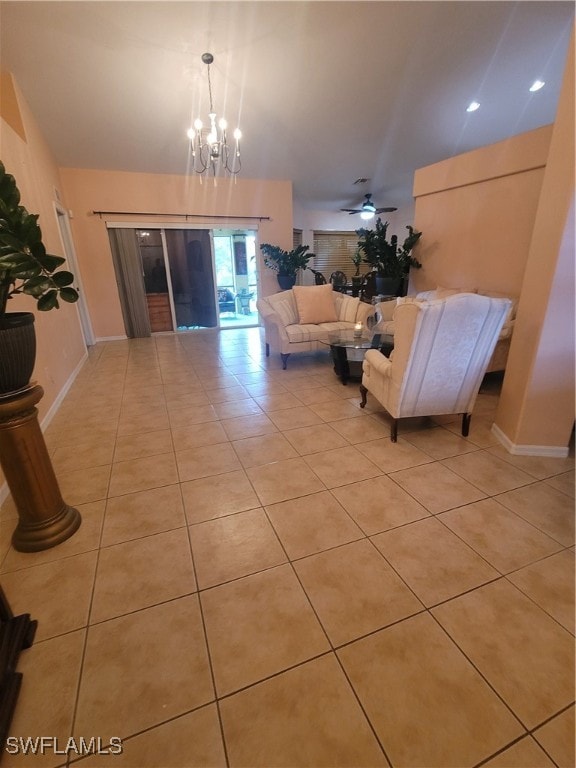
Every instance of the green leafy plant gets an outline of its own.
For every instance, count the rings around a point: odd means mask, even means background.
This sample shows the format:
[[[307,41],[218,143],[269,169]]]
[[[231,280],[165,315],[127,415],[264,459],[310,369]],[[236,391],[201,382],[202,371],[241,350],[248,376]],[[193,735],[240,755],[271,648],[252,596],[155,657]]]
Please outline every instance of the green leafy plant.
[[[360,266],[363,260],[361,248],[357,248],[353,255],[351,256],[351,260],[355,266],[355,273],[354,277],[358,277],[360,274]]]
[[[78,292],[72,285],[74,281],[74,275],[66,270],[57,270],[65,261],[64,257],[48,254],[42,240],[41,230],[37,223],[38,215],[30,214],[20,203],[20,194],[13,176],[7,173],[2,162],[0,162],[0,318],[6,314],[8,299],[19,293],[27,294],[35,299],[39,310],[46,311],[59,307],[59,299],[72,303],[78,301]]]
[[[305,270],[310,259],[314,255],[305,253],[310,249],[308,245],[300,245],[291,251],[287,251],[275,245],[264,243],[259,247],[264,255],[264,262],[266,266],[284,276],[295,276],[300,269]]]
[[[376,270],[380,276],[400,279],[407,275],[411,267],[417,269],[421,268],[422,264],[411,255],[411,251],[419,240],[422,233],[415,230],[412,226],[407,226],[409,233],[401,246],[398,245],[397,237],[393,234],[388,242],[387,236],[388,222],[383,223],[379,217],[373,230],[362,228],[355,231],[359,237],[358,248],[362,255],[362,260]]]

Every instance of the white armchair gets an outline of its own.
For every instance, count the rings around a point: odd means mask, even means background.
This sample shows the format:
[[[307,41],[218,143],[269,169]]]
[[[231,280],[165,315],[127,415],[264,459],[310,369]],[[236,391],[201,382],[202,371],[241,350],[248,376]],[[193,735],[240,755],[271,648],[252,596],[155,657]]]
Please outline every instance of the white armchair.
[[[478,391],[511,304],[510,299],[495,299],[475,294],[459,293],[446,298],[428,301],[400,300],[394,314],[394,349],[389,360],[377,350],[369,350],[364,358],[361,391],[361,408],[366,405],[368,391],[378,400],[392,417],[391,440],[396,443],[398,418],[462,413],[462,434],[467,437],[471,415]]]

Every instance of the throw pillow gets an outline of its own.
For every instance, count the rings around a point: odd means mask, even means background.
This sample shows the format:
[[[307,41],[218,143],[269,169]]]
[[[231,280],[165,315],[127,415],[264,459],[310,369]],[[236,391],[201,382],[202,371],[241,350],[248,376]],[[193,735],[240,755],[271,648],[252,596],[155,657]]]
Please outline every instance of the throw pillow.
[[[339,321],[348,322],[352,323],[356,321],[356,316],[360,300],[358,297],[354,297],[346,296],[340,293],[339,297],[335,297],[337,305],[337,315]]]
[[[268,297],[268,301],[273,310],[278,314],[284,326],[286,326],[298,323],[298,317],[297,310],[292,293],[292,291],[284,291],[277,294],[272,295]]]
[[[331,284],[316,286],[294,286],[293,291],[298,311],[300,324],[315,324],[327,322],[334,322],[338,320],[333,294],[333,290]]]

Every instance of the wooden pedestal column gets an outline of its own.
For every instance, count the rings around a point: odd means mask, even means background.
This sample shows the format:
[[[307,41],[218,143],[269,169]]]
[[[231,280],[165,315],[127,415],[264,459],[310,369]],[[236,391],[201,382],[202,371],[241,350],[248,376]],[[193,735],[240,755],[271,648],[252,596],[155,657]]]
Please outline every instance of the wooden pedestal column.
[[[35,385],[20,393],[0,399],[0,463],[19,513],[19,522],[12,536],[13,547],[18,551],[29,552],[45,550],[64,541],[74,534],[81,524],[81,514],[63,501],[58,484],[38,421],[36,405],[44,394],[42,387]]]

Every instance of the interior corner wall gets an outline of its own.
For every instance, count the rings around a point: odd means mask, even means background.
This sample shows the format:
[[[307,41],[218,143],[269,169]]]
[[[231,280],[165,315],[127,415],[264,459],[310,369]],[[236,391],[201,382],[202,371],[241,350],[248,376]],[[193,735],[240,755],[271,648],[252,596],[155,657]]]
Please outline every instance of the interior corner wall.
[[[416,171],[414,181],[415,210],[414,227],[423,232],[416,255],[423,265],[422,269],[411,271],[411,285],[415,291],[430,290],[437,286],[498,291],[516,297],[520,294],[552,133],[552,126],[546,126],[470,152],[462,154]]]
[[[1,157],[7,172],[14,176],[21,195],[21,202],[30,213],[39,214],[39,223],[48,252],[58,255],[64,255],[54,204],[61,193],[61,181],[56,163],[21,93],[9,74],[5,72],[2,77],[3,93],[7,82],[11,82],[14,98],[3,104],[0,120],[0,137]],[[44,396],[38,406],[41,421],[55,403],[86,355],[86,350],[77,307],[63,302],[60,309],[47,312],[38,312],[34,300],[28,296],[18,295],[9,300],[8,311],[34,312],[37,346],[36,363],[32,378],[44,388]],[[10,115],[3,111],[10,106]]]
[[[146,223],[161,226],[165,223],[214,228],[225,227],[229,228],[252,226],[257,229],[259,243],[270,242],[287,249],[292,248],[292,185],[290,181],[269,181],[219,178],[215,180],[188,176],[62,168],[60,172],[67,200],[73,212],[71,223],[78,260],[80,264],[92,325],[97,339],[113,338],[125,335],[106,222]],[[260,251],[258,250],[261,295],[266,296],[279,290],[274,272],[264,267]],[[114,214],[94,215],[94,211],[129,212],[125,215]],[[162,216],[135,215],[139,212],[166,214]],[[193,214],[187,220],[183,214]]]
[[[575,356],[574,343],[574,268],[575,238],[574,234],[575,168],[575,106],[574,33],[572,38],[534,227],[507,368],[496,418],[497,433],[503,436],[513,453],[549,453],[553,455],[565,455],[574,423]]]

